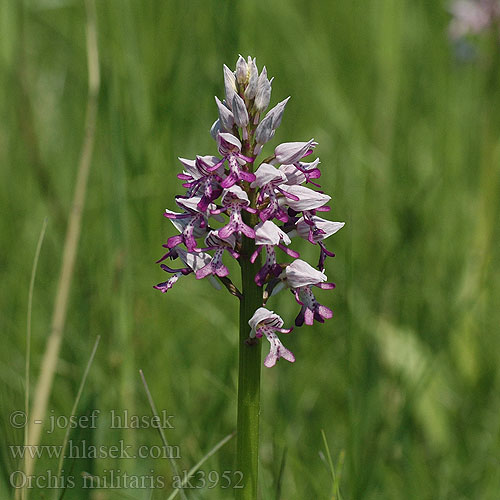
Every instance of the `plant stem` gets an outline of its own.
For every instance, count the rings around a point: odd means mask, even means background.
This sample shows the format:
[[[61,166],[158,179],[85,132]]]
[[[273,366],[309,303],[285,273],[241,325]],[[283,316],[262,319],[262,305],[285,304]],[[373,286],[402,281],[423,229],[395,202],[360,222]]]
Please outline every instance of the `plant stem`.
[[[253,241],[244,237],[243,248],[244,252],[241,258],[242,286],[243,296],[240,303],[239,365],[238,394],[237,443],[237,470],[242,471],[244,488],[235,490],[239,499],[257,499],[257,491],[259,436],[260,388],[261,357],[261,342],[256,339],[250,342],[248,338],[250,330],[248,322],[253,315],[256,309],[262,305],[262,290],[254,281],[254,277],[258,269],[258,263],[251,264],[248,257],[253,252],[247,253],[254,245]]]
[[[253,500],[257,499],[257,491],[259,443],[260,385],[261,363],[261,342],[257,339],[249,339],[250,327],[248,323],[256,310],[262,306],[262,288],[255,283],[254,278],[261,266],[261,259],[260,254],[252,265],[250,258],[255,249],[255,241],[243,236],[240,257],[242,284],[242,296],[240,300],[239,364],[238,393],[237,438],[237,451],[236,470],[243,474],[242,480],[243,488],[235,490],[237,499]],[[242,215],[245,223],[253,227],[258,223],[256,215],[245,212]],[[254,188],[247,191],[251,206],[255,208],[256,196]],[[242,152],[247,156],[253,156],[253,148],[246,143]],[[251,171],[251,164],[246,164]]]

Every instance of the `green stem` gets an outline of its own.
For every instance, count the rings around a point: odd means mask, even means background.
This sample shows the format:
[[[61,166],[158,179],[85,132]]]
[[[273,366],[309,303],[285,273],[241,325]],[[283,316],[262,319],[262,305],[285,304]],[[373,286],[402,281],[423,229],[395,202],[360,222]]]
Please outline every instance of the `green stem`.
[[[237,438],[237,452],[236,469],[243,474],[243,488],[235,490],[237,499],[253,500],[257,499],[259,445],[260,384],[261,364],[261,342],[257,339],[249,340],[250,327],[248,322],[258,308],[262,306],[262,288],[255,283],[254,278],[261,266],[260,254],[252,265],[250,258],[255,249],[255,244],[253,240],[243,236],[240,257],[242,284],[242,297],[240,301],[239,363],[238,395]],[[253,228],[258,222],[256,215],[246,212],[242,214],[244,222]],[[252,207],[255,207],[256,191],[249,188],[247,192]],[[253,149],[247,142],[243,149],[243,155],[252,156]]]
[[[260,391],[261,355],[261,342],[257,340],[249,343],[248,338],[250,330],[248,321],[254,313],[262,304],[262,289],[255,284],[254,277],[259,268],[249,262],[247,253],[246,258],[241,259],[243,297],[240,303],[239,365],[238,394],[237,443],[237,470],[241,471],[243,475],[244,488],[235,490],[239,499],[257,499],[259,436]],[[253,246],[253,241],[247,241],[244,246]]]

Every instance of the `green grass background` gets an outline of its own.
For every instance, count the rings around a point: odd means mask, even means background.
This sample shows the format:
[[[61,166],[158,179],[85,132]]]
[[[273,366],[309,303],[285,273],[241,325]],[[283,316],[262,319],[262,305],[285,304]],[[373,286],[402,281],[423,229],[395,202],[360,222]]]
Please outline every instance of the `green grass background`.
[[[170,443],[182,447],[178,469],[188,469],[236,426],[237,300],[188,276],[164,296],[151,288],[166,276],[154,263],[173,228],[161,214],[180,190],[178,158],[217,152],[208,130],[217,114],[213,96],[223,94],[222,63],[234,66],[238,53],[250,54],[274,76],[272,104],[292,95],[274,143],[316,138],[323,166],[323,188],[334,197],[331,217],[347,224],[328,244],[338,256],[328,262],[327,274],[337,285],[335,292],[320,292],[322,301],[335,309],[334,318],[325,324],[296,330],[284,340],[298,361],[263,370],[260,490],[262,499],[332,499],[332,479],[321,434],[323,428],[333,460],[344,457],[340,486],[343,499],[500,499],[500,274],[499,270],[500,48],[493,36],[474,41],[476,56],[462,61],[447,36],[448,15],[445,2],[426,0],[249,1],[97,0],[101,80],[96,143],[63,347],[49,407],[55,415],[68,415],[96,336],[103,336],[78,411],[82,415],[96,407],[103,413],[98,430],[74,432],[71,437],[95,444],[133,443],[161,444],[155,430],[109,430],[106,415],[110,408],[146,416],[151,412],[137,371],[143,368],[158,407],[175,415],[175,429],[166,432]],[[83,2],[68,0],[0,0],[0,289],[1,317],[0,384],[2,469],[1,498],[10,498],[9,473],[20,468],[5,446],[23,442],[22,431],[9,426],[9,412],[23,408],[26,313],[29,279],[38,236],[45,216],[49,220],[34,293],[31,380],[36,379],[48,332],[82,138],[87,86]],[[168,460],[113,460],[65,462],[65,472],[103,475],[103,469],[172,476]],[[68,499],[151,498],[149,490],[74,490],[65,494]],[[206,471],[232,469],[235,444],[233,440],[201,467]],[[270,304],[290,325],[298,307],[285,292]],[[188,498],[232,498],[226,489],[188,491]],[[43,436],[44,444],[62,443],[64,431]],[[58,465],[45,458],[38,463],[37,475]],[[52,498],[53,491],[33,491],[31,498]],[[153,491],[152,498],[167,498],[164,491]],[[308,259],[317,255],[299,244]]]

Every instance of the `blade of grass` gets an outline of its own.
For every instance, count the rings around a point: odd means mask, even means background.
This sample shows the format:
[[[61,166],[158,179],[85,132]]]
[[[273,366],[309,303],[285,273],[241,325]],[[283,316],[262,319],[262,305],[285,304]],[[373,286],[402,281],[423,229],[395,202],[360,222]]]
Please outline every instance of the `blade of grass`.
[[[159,419],[158,412],[147,383],[146,379],[142,370],[139,371],[145,390],[152,412],[155,418]],[[160,434],[161,439],[165,447],[168,449],[168,442],[161,426],[157,426],[158,430]],[[177,476],[179,475],[177,467],[174,458],[169,455],[169,459],[172,467],[173,473]],[[186,496],[183,490],[181,490],[182,499],[186,499]]]
[[[185,486],[190,477],[196,473],[198,469],[202,466],[205,461],[213,455],[230,440],[236,435],[236,430],[234,432],[228,435],[220,441],[196,464],[189,470],[187,474],[184,478],[181,484],[181,487]],[[181,489],[175,489],[172,493],[167,500],[171,500],[175,498],[180,491],[184,491]]]
[[[333,490],[335,495],[337,495],[333,497],[338,500],[342,500],[340,489],[340,483],[344,464],[345,456],[345,451],[341,450],[337,461],[336,468],[337,473],[335,474],[335,478],[333,486]]]
[[[25,414],[28,419],[29,417],[30,382],[31,343],[32,321],[32,307],[35,281],[41,248],[45,235],[48,220],[46,216],[43,222],[36,249],[33,263],[28,296],[27,322],[26,339],[26,352],[25,375]],[[27,424],[24,428],[24,444],[27,445],[29,436]],[[22,488],[22,498],[24,499],[26,495],[26,488]],[[25,470],[26,472],[27,460],[25,457]]]
[[[327,463],[332,479],[332,485],[331,496],[332,500],[341,500],[340,489],[339,490],[340,484],[341,470],[342,470],[344,459],[344,450],[341,451],[339,457],[337,464],[337,475],[335,469],[324,430],[322,428],[321,432],[323,441],[327,456]]]
[[[285,468],[286,464],[287,448],[286,445],[283,450],[282,458],[281,460],[280,467],[277,480],[276,493],[276,500],[279,500],[281,496],[281,492],[284,473]]]
[[[97,117],[98,99],[100,84],[99,55],[98,49],[95,4],[95,0],[85,0],[86,14],[86,42],[88,73],[88,94],[83,143],[79,161],[74,196],[64,244],[63,257],[53,314],[51,330],[42,361],[39,378],[37,383],[33,408],[33,418],[29,423],[30,444],[37,446],[40,440],[42,426],[34,423],[44,419],[53,383],[62,341],[64,327],[68,306],[69,293],[73,275],[81,229],[82,214],[85,203],[88,180],[94,146]],[[26,475],[30,476],[34,469],[34,459],[28,459],[26,466]]]
[[[75,415],[76,413],[77,407],[81,397],[85,383],[87,378],[96,353],[100,340],[100,335],[98,335],[95,342],[81,381],[70,415]],[[69,437],[71,426],[68,425],[65,434],[58,466],[57,475],[59,477],[61,473],[64,459],[65,452]],[[57,493],[56,491],[55,497],[57,497]]]

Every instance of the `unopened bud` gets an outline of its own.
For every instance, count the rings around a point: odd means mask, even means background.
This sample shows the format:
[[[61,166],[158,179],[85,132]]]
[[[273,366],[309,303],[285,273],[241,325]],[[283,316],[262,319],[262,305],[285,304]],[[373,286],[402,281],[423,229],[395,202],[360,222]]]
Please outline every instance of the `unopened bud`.
[[[245,97],[250,100],[254,99],[256,95],[259,75],[255,60],[255,58],[248,63],[248,83],[247,87],[245,91]]]
[[[277,129],[280,126],[285,108],[287,103],[290,98],[291,97],[289,97],[279,103],[269,111],[266,117],[269,116],[272,118],[272,125],[273,129]]]
[[[233,109],[234,121],[239,127],[246,127],[249,122],[249,118],[247,110],[244,101],[239,95],[235,93],[233,97],[232,108]]]
[[[234,73],[225,65],[223,66],[224,76],[224,83],[225,87],[226,101],[231,109],[234,94],[236,93],[236,82]]]
[[[257,85],[257,89],[255,99],[255,106],[257,110],[261,112],[265,110],[268,106],[270,101],[271,91],[271,83],[267,77],[267,71],[265,67],[264,67],[258,79]]]
[[[232,130],[234,123],[234,118],[233,114],[229,108],[225,105],[215,96],[216,103],[218,107],[219,112],[220,122],[222,126],[225,130],[229,132]]]
[[[256,129],[255,134],[256,143],[261,145],[267,143],[274,135],[275,131],[281,123],[284,110],[287,103],[290,98],[289,96],[288,98],[282,101],[270,110],[264,118],[259,124]]]
[[[237,62],[236,67],[236,79],[239,84],[244,85],[247,83],[248,79],[248,65],[244,58],[240,55]]]
[[[274,135],[273,121],[272,116],[267,115],[264,119],[260,122],[255,131],[255,139],[257,144],[264,144],[268,142]]]
[[[220,131],[221,131],[221,126],[220,121],[218,118],[212,125],[210,131],[210,133],[214,140],[217,140],[217,137]]]

